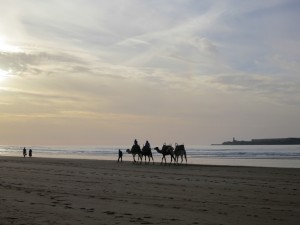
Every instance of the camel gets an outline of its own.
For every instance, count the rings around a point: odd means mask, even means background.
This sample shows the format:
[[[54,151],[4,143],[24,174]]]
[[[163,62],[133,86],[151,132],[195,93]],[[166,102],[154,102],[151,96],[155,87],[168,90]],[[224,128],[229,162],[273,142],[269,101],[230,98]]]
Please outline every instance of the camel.
[[[175,144],[175,150],[174,152],[175,156],[177,165],[178,163],[178,159],[180,155],[181,159],[181,165],[183,161],[183,157],[185,157],[186,165],[187,163],[186,151],[184,145],[178,145],[176,142]]]
[[[152,153],[151,148],[147,146],[143,146],[142,151],[142,157],[145,156],[145,164],[146,162],[146,158],[148,155],[148,163],[150,163],[150,161],[151,157],[154,165],[154,161]]]
[[[170,165],[172,162],[174,158],[174,162],[175,164],[174,149],[171,145],[167,145],[165,144],[163,145],[161,150],[157,147],[154,148],[157,152],[163,155],[161,163],[162,164],[164,159],[166,165],[166,155],[170,155],[171,156],[171,160]]]
[[[142,155],[143,157],[141,149],[139,145],[133,145],[131,149],[132,150],[128,149],[126,151],[127,153],[132,154],[134,162],[132,163],[138,163],[140,159],[140,164],[142,161]],[[138,159],[136,162],[135,157],[137,155],[138,155]]]

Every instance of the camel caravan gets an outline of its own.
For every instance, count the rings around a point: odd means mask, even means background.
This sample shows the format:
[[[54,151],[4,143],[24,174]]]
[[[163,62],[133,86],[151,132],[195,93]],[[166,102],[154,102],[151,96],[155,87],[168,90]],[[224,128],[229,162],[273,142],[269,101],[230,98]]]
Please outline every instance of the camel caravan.
[[[162,165],[164,161],[165,166],[167,163],[166,155],[171,157],[170,163],[171,165],[173,161],[174,164],[179,164],[179,158],[180,156],[181,160],[180,164],[182,164],[185,158],[185,162],[187,165],[187,159],[185,147],[182,143],[182,145],[177,145],[179,144],[175,143],[175,149],[171,146],[173,145],[168,145],[164,144],[160,150],[159,147],[152,148],[155,150],[160,154],[162,154],[162,158],[161,163]],[[137,140],[135,140],[133,145],[131,149],[127,149],[126,152],[133,155],[133,163],[138,163],[142,164],[143,158],[145,159],[145,164],[148,163],[152,162],[154,165],[154,158],[153,160],[152,150],[148,141],[147,140],[145,144],[141,149],[140,146],[137,142]],[[146,161],[148,156],[148,162]],[[137,159],[136,161],[136,157],[137,155]]]

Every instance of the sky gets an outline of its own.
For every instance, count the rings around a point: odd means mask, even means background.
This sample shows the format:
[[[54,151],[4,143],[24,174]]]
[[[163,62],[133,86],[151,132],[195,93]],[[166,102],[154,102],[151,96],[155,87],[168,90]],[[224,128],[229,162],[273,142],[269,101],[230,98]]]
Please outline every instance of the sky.
[[[153,145],[181,143],[188,145],[204,145],[236,139],[245,140],[262,138],[300,137],[300,0],[254,0],[250,1],[230,0],[87,0],[0,0],[0,145],[131,145],[135,137],[142,145],[147,139]]]

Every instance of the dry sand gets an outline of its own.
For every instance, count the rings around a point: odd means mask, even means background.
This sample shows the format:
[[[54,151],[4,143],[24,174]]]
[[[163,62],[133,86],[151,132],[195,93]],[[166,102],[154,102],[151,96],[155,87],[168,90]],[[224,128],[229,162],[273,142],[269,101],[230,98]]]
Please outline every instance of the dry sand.
[[[210,166],[193,165],[183,166],[162,166],[158,164],[152,165],[134,165],[130,162],[117,163],[113,161],[66,159],[0,157],[0,225],[16,224],[20,225],[67,224],[77,225],[78,224],[188,224],[231,225],[246,224],[257,225],[280,224],[284,225],[299,224],[300,220],[300,169],[240,167]]]

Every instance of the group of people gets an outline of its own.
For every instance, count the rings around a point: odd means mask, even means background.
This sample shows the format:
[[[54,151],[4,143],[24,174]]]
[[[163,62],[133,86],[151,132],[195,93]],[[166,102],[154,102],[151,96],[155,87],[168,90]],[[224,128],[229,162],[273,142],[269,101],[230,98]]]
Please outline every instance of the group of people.
[[[116,162],[122,162],[122,159],[123,153],[119,148],[118,153],[118,161]],[[150,148],[151,148],[150,143],[149,144],[148,139],[145,144],[145,147]],[[134,145],[138,145],[138,142],[136,138],[134,141]]]
[[[150,148],[151,148],[150,146],[150,142],[149,144],[148,139],[145,144],[145,147]],[[135,138],[134,143],[134,145],[138,145],[138,142]]]
[[[23,156],[26,157],[27,153],[27,151],[25,147],[23,149]],[[29,149],[29,157],[32,157],[32,149]]]

